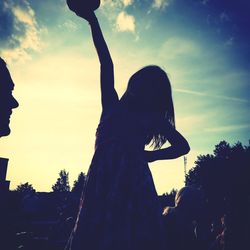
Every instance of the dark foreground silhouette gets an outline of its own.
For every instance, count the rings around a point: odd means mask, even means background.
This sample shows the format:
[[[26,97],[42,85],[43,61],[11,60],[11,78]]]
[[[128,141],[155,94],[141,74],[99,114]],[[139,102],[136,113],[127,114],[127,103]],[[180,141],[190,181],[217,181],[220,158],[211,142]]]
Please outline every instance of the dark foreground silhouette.
[[[12,113],[12,109],[16,108],[18,107],[18,103],[14,97],[13,98],[12,92],[14,88],[14,84],[13,82],[5,61],[0,57],[0,137],[9,135],[11,131],[9,125],[10,121],[10,117]],[[5,180],[5,175],[6,177],[8,159],[0,158],[0,225],[1,223],[0,230],[0,249],[2,245],[7,245],[10,239],[4,235],[10,235],[11,228],[9,226],[9,222],[6,216],[8,210],[7,197],[7,193],[9,186],[9,182]]]
[[[160,210],[164,211],[162,219],[164,233],[163,237],[167,243],[166,249],[179,250],[185,249],[214,250],[249,250],[250,216],[250,200],[249,177],[250,145],[243,146],[240,142],[232,146],[224,141],[216,145],[213,155],[200,155],[197,160],[193,169],[187,174],[186,187],[176,193],[175,189],[170,193],[159,196],[156,201],[160,206]],[[0,159],[0,184],[7,183],[0,188],[3,193],[5,186],[5,196],[0,199],[1,210],[4,204],[7,210],[1,213],[0,235],[1,249],[8,250],[15,250],[19,249],[28,250],[62,250],[74,225],[78,210],[82,187],[86,181],[86,176],[81,172],[71,191],[68,182],[68,173],[63,170],[59,173],[59,177],[52,187],[53,192],[49,193],[36,192],[30,183],[20,184],[15,191],[7,191],[8,182],[4,180],[6,176],[6,159]],[[142,192],[140,199],[148,199]],[[97,213],[102,213],[101,208]]]

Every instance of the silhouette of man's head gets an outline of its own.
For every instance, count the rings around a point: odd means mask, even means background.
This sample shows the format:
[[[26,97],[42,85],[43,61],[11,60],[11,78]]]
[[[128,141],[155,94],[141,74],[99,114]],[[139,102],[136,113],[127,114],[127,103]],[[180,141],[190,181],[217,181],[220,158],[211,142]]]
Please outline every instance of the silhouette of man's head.
[[[131,76],[129,80],[127,89],[121,100],[127,106],[129,110],[136,112],[141,115],[142,114],[150,120],[149,123],[153,124],[151,130],[148,135],[147,141],[150,142],[152,139],[155,148],[160,148],[167,140],[167,134],[163,130],[166,126],[166,122],[170,123],[175,128],[174,108],[173,104],[172,95],[171,85],[168,77],[165,71],[158,66],[154,65],[144,67]]]
[[[0,137],[9,135],[10,133],[10,129],[9,125],[10,121],[10,117],[12,113],[12,109],[16,108],[18,107],[18,103],[14,97],[13,98],[12,92],[14,88],[14,84],[6,64],[4,60],[0,57]]]

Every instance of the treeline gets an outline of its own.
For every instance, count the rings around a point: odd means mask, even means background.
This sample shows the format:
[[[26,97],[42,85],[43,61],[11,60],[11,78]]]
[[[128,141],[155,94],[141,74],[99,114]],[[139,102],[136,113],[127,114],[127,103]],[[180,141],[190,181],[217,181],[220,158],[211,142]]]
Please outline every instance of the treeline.
[[[59,176],[56,181],[56,183],[52,185],[52,191],[56,193],[69,193],[67,192],[81,193],[82,190],[86,179],[86,177],[85,173],[81,172],[80,173],[78,176],[77,180],[74,181],[72,189],[71,188],[69,184],[69,172],[68,172],[64,169],[59,172]],[[36,191],[33,186],[33,185],[28,182],[24,183],[22,183],[18,185],[14,191],[18,192],[19,193],[26,194],[35,193]]]

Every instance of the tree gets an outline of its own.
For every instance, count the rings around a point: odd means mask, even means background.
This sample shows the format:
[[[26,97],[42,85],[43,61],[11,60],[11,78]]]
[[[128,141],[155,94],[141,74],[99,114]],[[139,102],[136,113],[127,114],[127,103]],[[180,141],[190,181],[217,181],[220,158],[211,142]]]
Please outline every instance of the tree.
[[[160,196],[159,197],[159,201],[162,209],[163,209],[168,206],[169,207],[174,207],[175,205],[175,198],[177,191],[177,189],[172,189],[169,194],[168,192],[167,192]]]
[[[70,191],[69,178],[69,172],[66,172],[66,170],[61,170],[59,173],[59,177],[56,182],[52,187],[52,190],[55,192],[65,193]]]
[[[207,197],[211,202],[215,204],[222,203],[220,207],[223,205],[226,206],[229,201],[232,197],[232,195],[241,195],[238,193],[245,193],[247,196],[249,193],[249,184],[250,179],[249,177],[250,145],[244,146],[239,142],[231,146],[230,144],[225,141],[221,141],[217,146],[216,144],[213,154],[203,155],[198,156],[194,167],[188,172],[186,180],[186,185],[194,185],[199,188],[203,189]]]
[[[82,192],[84,184],[86,179],[86,175],[82,172],[78,175],[78,179],[74,181],[73,188],[72,187],[72,192],[79,194]]]
[[[17,191],[18,193],[25,194],[29,194],[34,193],[37,191],[33,188],[32,184],[30,184],[27,182],[23,184],[22,183],[18,185],[16,189],[14,190]]]
[[[231,145],[225,141],[221,141],[215,148],[213,154],[209,155],[199,155],[194,166],[187,175],[186,181],[186,185],[194,185],[203,190],[207,201],[210,219],[217,220],[223,216],[226,216],[227,220],[227,233],[231,235],[226,239],[228,240],[227,244],[233,247],[230,249],[242,249],[247,240],[247,231],[250,226],[245,218],[250,218],[250,168],[249,164],[250,160],[250,145],[244,146],[239,142],[233,145]],[[243,245],[239,247],[239,241]]]

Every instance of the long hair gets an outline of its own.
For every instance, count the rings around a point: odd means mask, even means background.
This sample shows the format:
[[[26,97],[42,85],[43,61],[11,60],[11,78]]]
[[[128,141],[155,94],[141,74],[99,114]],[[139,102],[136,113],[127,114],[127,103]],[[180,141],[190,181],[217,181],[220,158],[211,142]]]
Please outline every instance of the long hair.
[[[168,123],[172,125],[175,129],[175,118],[171,86],[169,79],[165,71],[158,66],[153,65],[149,65],[141,69],[131,76],[129,80],[127,89],[121,99],[129,109],[139,113],[144,112],[156,112],[159,114],[159,118],[155,122],[153,127],[147,132],[146,139],[146,144],[151,144],[156,149],[161,148],[163,144],[167,141],[168,136],[167,131]]]

